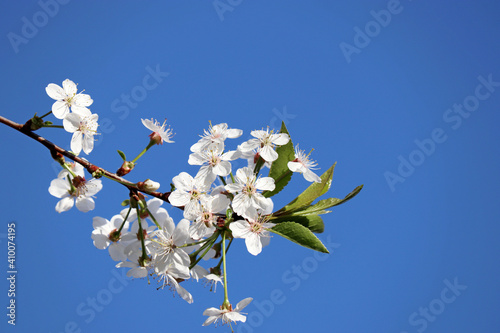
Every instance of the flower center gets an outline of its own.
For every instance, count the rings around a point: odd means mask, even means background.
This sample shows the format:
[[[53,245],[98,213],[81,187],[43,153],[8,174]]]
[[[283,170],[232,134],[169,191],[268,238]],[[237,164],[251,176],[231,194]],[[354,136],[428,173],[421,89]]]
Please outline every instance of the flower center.
[[[91,117],[86,116],[88,117],[84,117],[80,122],[78,131],[79,130],[84,134],[91,134],[91,135],[95,134],[98,126],[97,122]]]
[[[250,228],[253,233],[260,234],[263,230],[262,225],[260,223],[252,222],[250,224]]]
[[[73,194],[72,192],[71,194],[72,196],[77,197],[84,196],[88,189],[87,189],[85,177],[77,176],[72,179],[72,184],[74,188]]]

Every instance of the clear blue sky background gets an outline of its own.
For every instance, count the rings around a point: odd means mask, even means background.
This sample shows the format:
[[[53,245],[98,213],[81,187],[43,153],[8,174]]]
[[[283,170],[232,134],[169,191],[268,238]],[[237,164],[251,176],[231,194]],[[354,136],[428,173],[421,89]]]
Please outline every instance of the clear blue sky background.
[[[154,178],[167,190],[172,177],[184,170],[194,174],[198,168],[187,165],[189,149],[210,121],[244,129],[244,140],[252,130],[268,126],[277,128],[284,119],[295,142],[312,153],[323,171],[337,160],[331,195],[341,198],[361,183],[366,186],[358,197],[325,216],[325,232],[320,235],[332,252],[328,257],[315,257],[313,252],[277,237],[257,258],[249,254],[240,240],[231,248],[228,266],[231,302],[252,296],[247,324],[236,326],[239,332],[496,332],[500,331],[499,234],[498,188],[500,184],[499,134],[500,80],[499,60],[500,4],[496,1],[365,1],[236,1],[220,0],[219,14],[212,1],[108,1],[73,1],[44,9],[37,1],[4,1],[0,4],[1,114],[19,123],[50,110],[52,101],[45,93],[44,86],[71,78],[95,100],[90,110],[100,115],[102,134],[89,160],[114,172],[120,164],[117,148],[133,157],[147,144],[149,132],[140,124],[140,118],[167,118],[176,133],[175,144],[152,148],[128,179],[135,181]],[[222,288],[214,294],[192,282],[183,284],[196,298],[192,305],[141,280],[125,280],[107,253],[92,246],[92,216],[109,218],[121,210],[119,203],[129,195],[125,188],[105,180],[94,211],[84,214],[75,209],[59,215],[54,209],[57,200],[46,191],[56,172],[47,149],[1,124],[0,129],[3,182],[0,255],[0,331],[5,332],[129,332],[141,330],[199,332],[215,332],[215,327],[201,328],[203,309],[222,303]],[[7,325],[7,223],[17,222],[17,327]],[[121,101],[121,95],[140,91],[148,68],[170,73],[131,108]],[[280,208],[308,185],[302,178],[295,176],[288,191],[275,197],[275,207]],[[72,136],[62,130],[46,129],[39,133],[66,148]],[[96,297],[104,302],[94,311],[87,302]],[[465,103],[462,114],[448,110]],[[167,207],[178,222],[180,212]],[[485,85],[478,77],[495,82]],[[27,27],[35,22],[36,31]]]

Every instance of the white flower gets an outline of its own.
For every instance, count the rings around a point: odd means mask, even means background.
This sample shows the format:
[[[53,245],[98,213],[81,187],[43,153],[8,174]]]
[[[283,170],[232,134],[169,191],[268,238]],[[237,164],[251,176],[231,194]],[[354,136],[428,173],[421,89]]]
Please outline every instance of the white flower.
[[[190,268],[190,276],[198,282],[199,280],[200,279],[205,277],[205,276],[209,275],[209,272],[203,267],[199,265],[195,265],[191,270]]]
[[[187,273],[183,270],[179,270],[177,266],[169,266],[166,270],[162,272],[157,274],[159,278],[159,280],[162,284],[161,289],[167,286],[171,287],[170,289],[174,288],[181,297],[190,304],[193,302],[193,298],[191,294],[184,288],[180,286],[176,279],[183,279],[185,280],[190,278],[189,271]]]
[[[173,206],[180,207],[184,207],[184,217],[191,220],[197,217],[197,213],[202,209],[199,201],[201,197],[206,195],[207,186],[199,178],[195,179],[190,175],[185,172],[182,172],[172,179],[175,189],[169,196],[169,201]]]
[[[173,135],[172,129],[170,127],[166,128],[166,118],[162,126],[157,120],[151,119],[152,120],[146,119],[140,119],[145,127],[152,131],[150,135],[151,140],[154,140],[158,144],[163,144],[163,142],[174,143],[170,139]]]
[[[255,139],[251,139],[241,144],[238,148],[243,152],[253,151],[253,149],[257,149],[257,151],[263,159],[267,162],[273,162],[278,158],[278,154],[273,147],[287,144],[289,140],[288,134],[282,133],[274,134],[267,129],[266,131],[262,130],[256,130],[251,132],[251,135],[255,137]]]
[[[230,202],[230,201],[226,196],[221,194],[218,194],[214,196],[206,196],[201,199],[201,204],[202,210],[198,213],[194,222],[189,229],[189,236],[195,240],[198,240],[204,237],[212,234],[215,230],[215,226],[217,223],[217,213],[226,210]]]
[[[160,183],[150,180],[152,179],[148,179],[143,182],[138,182],[137,185],[139,189],[145,191],[149,192],[153,192],[159,189],[160,185]]]
[[[207,148],[190,154],[188,162],[191,165],[202,165],[198,173],[195,177],[201,180],[206,186],[210,186],[218,175],[224,177],[230,174],[231,170],[231,163],[229,162],[238,158],[241,152],[236,151],[229,151],[223,154],[223,146],[219,145],[209,145]]]
[[[224,149],[224,141],[228,138],[237,138],[242,135],[243,131],[239,129],[228,129],[228,125],[226,123],[222,123],[214,126],[210,125],[209,130],[204,130],[204,134],[199,141],[190,148],[191,152],[198,152],[206,148],[210,145],[214,144],[219,145]]]
[[[216,287],[218,282],[219,283],[222,285],[223,285],[222,277],[212,273],[210,274],[209,274],[204,277],[206,280],[206,285],[209,285],[210,287],[210,291],[212,291],[216,292]]]
[[[270,241],[270,237],[268,229],[273,227],[276,225],[273,223],[267,223],[265,218],[260,217],[255,220],[250,219],[248,220],[240,220],[232,222],[229,226],[235,238],[241,238],[245,239],[245,243],[248,251],[255,256],[259,254],[262,250],[262,248],[268,245]]]
[[[118,214],[112,217],[110,221],[101,217],[93,217],[93,225],[94,229],[91,237],[96,248],[101,249],[105,249],[109,247],[109,253],[112,259],[116,261],[123,261],[127,259],[127,257],[124,252],[125,248],[124,244],[121,242],[123,231],[128,230],[128,222],[125,222],[124,226],[120,233],[117,233],[123,222],[122,216]]]
[[[248,167],[254,170],[256,164],[259,159],[260,155],[257,151],[258,150],[254,149],[247,151],[243,152],[240,147],[239,145],[237,150],[241,153],[240,154],[239,158],[246,159],[248,163]],[[265,162],[262,166],[269,168],[271,167],[272,162]]]
[[[287,164],[289,169],[293,172],[297,172],[302,173],[304,177],[307,181],[321,183],[321,178],[310,170],[316,170],[317,163],[309,159],[309,153],[307,156],[304,151],[299,149],[298,143],[295,148],[295,159]]]
[[[52,105],[52,112],[56,118],[63,119],[69,112],[70,107],[73,112],[84,110],[88,110],[86,107],[90,106],[93,102],[89,95],[81,93],[77,94],[77,86],[73,81],[66,79],[62,84],[63,88],[57,85],[52,83],[47,86],[46,89],[47,94],[53,99],[57,101]]]
[[[71,150],[77,155],[83,150],[86,154],[90,154],[94,146],[94,136],[97,130],[98,124],[97,125],[98,116],[97,114],[93,114],[87,109],[82,109],[66,115],[66,116],[63,120],[63,125],[65,130],[73,134],[71,141]]]
[[[123,261],[117,264],[115,267],[119,268],[121,267],[130,268],[128,272],[126,273],[128,277],[143,278],[147,276],[149,272],[150,266],[151,261],[148,259],[143,261],[141,257],[142,255],[142,250],[137,249],[126,257],[131,261]]]
[[[49,189],[49,193],[54,196],[61,199],[56,206],[56,211],[60,213],[67,211],[72,208],[76,201],[76,207],[83,212],[87,212],[95,208],[95,203],[92,197],[94,195],[102,189],[102,184],[100,179],[93,179],[86,181],[84,177],[78,176],[72,178],[68,176],[67,178],[59,178],[52,180]]]
[[[238,321],[245,322],[247,317],[240,313],[242,309],[246,307],[253,299],[250,297],[239,302],[234,310],[232,308],[230,304],[229,308],[222,309],[222,305],[220,309],[212,307],[207,309],[202,314],[210,317],[203,323],[203,327],[214,323],[217,325],[217,323],[220,319],[223,325],[230,322],[234,322]]]
[[[270,177],[257,178],[250,167],[245,167],[237,170],[236,175],[236,183],[225,185],[226,190],[232,193],[238,193],[234,198],[232,204],[233,210],[239,215],[245,217],[255,216],[259,209],[264,211],[268,209],[272,202],[271,198],[266,198],[260,193],[256,191],[263,190],[272,191],[275,187],[274,179]]]
[[[183,274],[187,274],[189,279],[189,271],[190,259],[188,254],[180,246],[184,245],[189,238],[189,221],[185,219],[181,220],[176,228],[171,218],[163,221],[158,221],[162,229],[156,230],[154,233],[155,238],[153,241],[153,245],[155,253],[153,259],[156,273],[158,274],[166,271],[170,267],[174,267]]]

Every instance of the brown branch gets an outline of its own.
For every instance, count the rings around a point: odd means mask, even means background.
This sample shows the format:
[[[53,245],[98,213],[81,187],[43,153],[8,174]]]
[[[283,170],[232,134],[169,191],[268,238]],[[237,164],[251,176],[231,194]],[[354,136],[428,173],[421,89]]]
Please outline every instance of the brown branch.
[[[42,144],[50,151],[53,158],[57,160],[62,155],[82,165],[91,174],[99,170],[106,177],[116,181],[123,185],[133,192],[142,192],[170,203],[168,199],[170,195],[170,192],[160,193],[162,192],[147,192],[139,189],[137,185],[115,174],[97,166],[84,159],[83,159],[56,145],[50,141],[35,133],[31,129],[31,119],[25,124],[19,124],[1,116],[0,117],[0,122],[16,130]]]

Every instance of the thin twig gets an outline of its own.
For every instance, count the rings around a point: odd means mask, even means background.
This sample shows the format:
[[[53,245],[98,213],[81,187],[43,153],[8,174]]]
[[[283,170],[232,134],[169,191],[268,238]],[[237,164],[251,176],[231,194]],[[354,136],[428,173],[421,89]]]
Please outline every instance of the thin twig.
[[[168,199],[171,192],[167,192],[163,193],[159,192],[148,192],[139,189],[136,184],[129,181],[115,174],[97,166],[86,160],[81,158],[58,146],[41,136],[33,132],[30,128],[31,122],[30,120],[24,125],[12,121],[4,117],[0,116],[0,122],[16,130],[42,144],[50,151],[53,158],[60,154],[80,164],[91,174],[98,170],[105,176],[120,183],[132,191],[139,191],[160,199],[166,202],[170,203]]]

